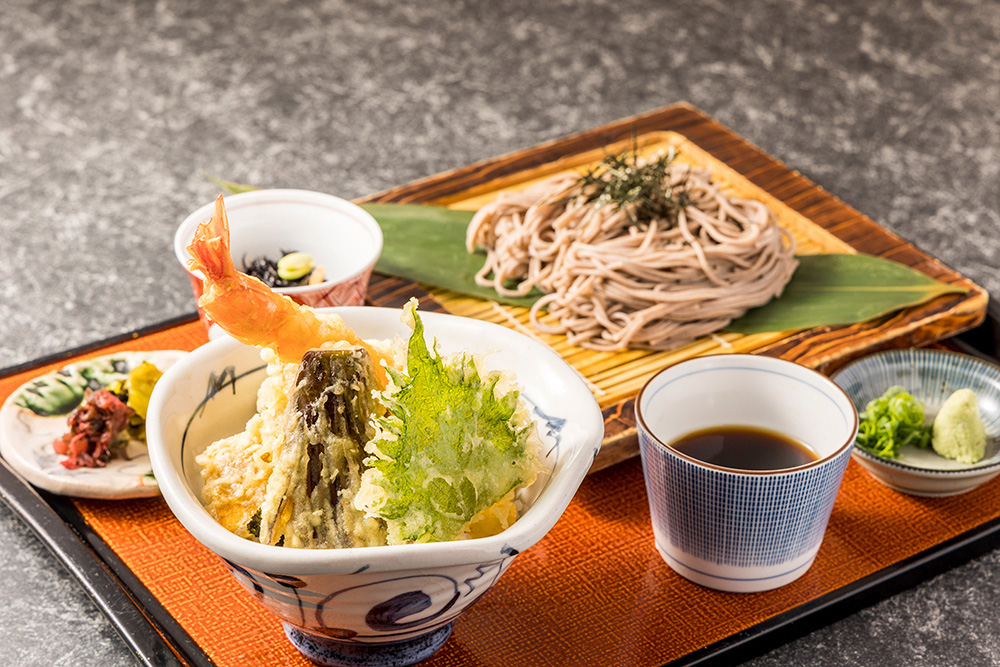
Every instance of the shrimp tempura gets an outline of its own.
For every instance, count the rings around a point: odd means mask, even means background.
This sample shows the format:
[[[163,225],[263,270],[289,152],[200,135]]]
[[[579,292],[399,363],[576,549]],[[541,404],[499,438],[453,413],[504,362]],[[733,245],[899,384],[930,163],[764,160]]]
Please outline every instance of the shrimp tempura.
[[[299,363],[306,351],[323,346],[326,342],[343,341],[366,348],[374,363],[376,376],[382,387],[386,385],[386,374],[381,362],[383,355],[360,339],[338,316],[321,316],[309,307],[298,304],[288,297],[277,293],[259,280],[236,270],[230,251],[229,225],[222,194],[217,199],[212,217],[199,225],[188,250],[192,257],[187,264],[191,270],[200,270],[204,275],[204,292],[197,303],[226,332],[243,343],[272,349],[284,363]]]

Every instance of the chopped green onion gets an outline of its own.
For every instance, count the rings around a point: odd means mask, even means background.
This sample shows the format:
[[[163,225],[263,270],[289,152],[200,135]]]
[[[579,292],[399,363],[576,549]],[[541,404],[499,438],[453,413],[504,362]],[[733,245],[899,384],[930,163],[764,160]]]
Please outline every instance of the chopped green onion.
[[[923,448],[930,446],[931,438],[931,425],[924,422],[924,405],[900,386],[892,386],[883,395],[869,402],[862,413],[856,443],[859,447],[884,458],[897,458],[900,454],[900,449],[907,444]]]

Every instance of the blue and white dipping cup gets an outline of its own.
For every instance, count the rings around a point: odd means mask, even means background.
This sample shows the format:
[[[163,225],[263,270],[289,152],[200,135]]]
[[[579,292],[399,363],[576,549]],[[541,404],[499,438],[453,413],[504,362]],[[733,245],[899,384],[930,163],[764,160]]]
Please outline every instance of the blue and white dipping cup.
[[[804,574],[816,558],[852,449],[859,423],[856,409],[843,390],[822,374],[791,362],[753,355],[731,354],[695,358],[665,369],[650,379],[637,396],[635,407],[641,455],[657,550],[673,570],[695,583],[724,591],[747,592],[770,590],[793,581]],[[706,463],[673,449],[669,444],[694,431],[720,426],[747,426],[777,431],[812,448],[819,460],[793,468],[767,471],[736,470]]]

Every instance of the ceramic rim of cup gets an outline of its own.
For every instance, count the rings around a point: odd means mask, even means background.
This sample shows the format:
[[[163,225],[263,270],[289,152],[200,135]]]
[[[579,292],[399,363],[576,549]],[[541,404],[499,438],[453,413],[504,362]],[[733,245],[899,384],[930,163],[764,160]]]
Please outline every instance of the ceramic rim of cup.
[[[377,262],[384,243],[382,230],[373,216],[355,203],[337,196],[317,191],[294,189],[263,189],[225,195],[223,199],[226,203],[228,216],[231,203],[238,212],[240,203],[259,198],[262,205],[277,203],[268,201],[269,197],[282,194],[292,198],[299,197],[300,201],[290,201],[284,203],[317,205],[320,199],[327,200],[337,212],[351,217],[375,237],[376,252],[371,262],[349,274],[326,277],[320,283],[270,288],[275,292],[289,296],[313,291],[334,284],[344,283],[370,272]],[[199,224],[211,217],[215,205],[214,201],[200,207],[187,216],[176,230],[173,244],[175,255],[188,276],[203,282],[204,277],[201,271],[194,271],[188,268],[187,262],[190,257],[187,249]],[[232,224],[230,220],[230,236],[232,236]]]

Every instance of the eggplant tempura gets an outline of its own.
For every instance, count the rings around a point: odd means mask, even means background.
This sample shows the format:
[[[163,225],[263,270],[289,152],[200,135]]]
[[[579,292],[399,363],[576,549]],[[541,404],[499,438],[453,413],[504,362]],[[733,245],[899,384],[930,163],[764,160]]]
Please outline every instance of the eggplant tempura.
[[[403,318],[413,331],[408,341],[363,341],[337,316],[301,306],[232,268],[225,211],[220,196],[212,219],[199,227],[191,246],[192,266],[205,273],[205,292],[198,304],[230,335],[260,348],[268,369],[257,395],[257,410],[242,432],[211,444],[198,459],[204,481],[203,496],[207,509],[228,531],[265,544],[310,548],[339,548],[480,537],[500,532],[518,518],[514,491],[531,483],[537,475],[539,442],[535,425],[509,374],[483,371],[479,358],[466,352],[443,357],[428,348],[413,300],[403,309]]]

